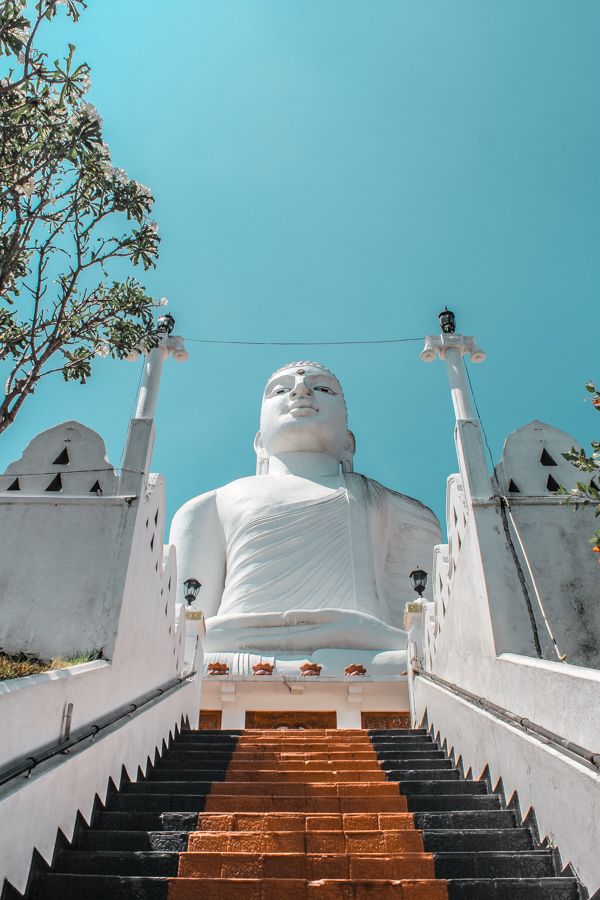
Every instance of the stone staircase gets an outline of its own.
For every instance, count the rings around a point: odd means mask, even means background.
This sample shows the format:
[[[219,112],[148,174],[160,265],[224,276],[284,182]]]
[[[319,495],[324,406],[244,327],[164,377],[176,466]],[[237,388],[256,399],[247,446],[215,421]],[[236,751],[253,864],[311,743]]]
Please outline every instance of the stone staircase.
[[[60,853],[51,872],[37,875],[32,888],[33,900],[237,900],[359,900],[391,898],[406,900],[534,900],[580,900],[577,880],[556,876],[552,851],[535,847],[530,831],[517,825],[514,812],[501,808],[500,797],[489,793],[485,783],[465,780],[423,729],[375,731],[215,731],[183,732],[142,781],[127,783],[107,798],[106,808],[96,813],[91,827],[79,832],[72,848]]]

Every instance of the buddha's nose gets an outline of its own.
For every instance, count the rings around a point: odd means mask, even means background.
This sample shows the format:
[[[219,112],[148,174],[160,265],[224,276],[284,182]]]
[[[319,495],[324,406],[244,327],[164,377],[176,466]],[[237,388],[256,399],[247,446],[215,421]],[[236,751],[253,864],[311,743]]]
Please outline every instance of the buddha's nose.
[[[305,383],[304,379],[298,379],[295,383],[294,387],[290,393],[290,397],[297,399],[303,397],[308,397],[312,396],[313,392],[311,388]]]

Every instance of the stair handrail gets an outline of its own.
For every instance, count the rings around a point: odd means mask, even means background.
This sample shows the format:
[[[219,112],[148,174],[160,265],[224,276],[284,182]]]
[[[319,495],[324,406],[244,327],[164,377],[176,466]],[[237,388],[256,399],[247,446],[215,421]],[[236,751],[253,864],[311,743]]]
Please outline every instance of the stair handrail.
[[[561,750],[583,761],[596,770],[600,770],[600,754],[567,739],[527,718],[515,714],[482,696],[473,693],[422,668],[418,660],[414,659],[412,663],[414,675],[426,679],[447,689],[468,702],[518,727],[527,732],[535,735],[554,745]]]
[[[18,762],[0,770],[0,788],[23,774],[27,779],[36,767],[58,755],[68,755],[72,749],[90,738],[92,743],[99,733],[126,718],[130,718],[138,711],[177,690],[197,674],[196,670],[172,680],[160,687],[121,708],[116,712],[99,719],[96,723],[86,726],[73,737],[48,746],[37,754],[24,757]]]

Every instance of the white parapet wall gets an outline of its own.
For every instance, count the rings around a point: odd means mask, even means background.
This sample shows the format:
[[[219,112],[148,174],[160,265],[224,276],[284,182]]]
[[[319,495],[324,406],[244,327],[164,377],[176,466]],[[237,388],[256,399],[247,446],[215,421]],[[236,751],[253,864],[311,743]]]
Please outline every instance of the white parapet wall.
[[[592,894],[600,888],[600,861],[598,857],[598,835],[600,831],[600,772],[553,746],[487,712],[426,679],[417,676],[414,691],[418,722],[425,717],[433,733],[476,779],[488,775],[494,788],[501,781],[506,800],[516,802],[524,819],[533,810],[539,837],[558,848],[563,866],[569,865]],[[575,708],[581,708],[575,696],[577,684],[569,687],[565,681],[563,691],[550,696],[530,695],[528,704],[513,696],[513,712],[531,704],[546,716],[537,715],[536,719],[554,717],[554,730],[563,728],[560,712],[561,706],[573,699]],[[581,739],[596,740],[595,749],[600,750],[597,714],[579,728]],[[584,696],[594,695],[597,711],[600,677],[588,683]],[[532,685],[525,677],[519,696],[525,699]],[[500,682],[502,675],[500,670],[495,676]]]
[[[22,894],[27,886],[34,848],[50,865],[59,830],[69,841],[72,837],[78,814],[89,824],[96,797],[104,803],[111,779],[118,787],[123,770],[132,781],[137,780],[139,768],[145,773],[147,765],[183,725],[195,721],[198,711],[198,683],[193,679],[157,703],[127,719],[125,724],[102,733],[92,742],[85,742],[81,750],[73,749],[68,756],[59,755],[35,768],[28,778],[20,777],[0,790],[0,887],[5,879]]]
[[[446,520],[449,542],[434,551],[431,601],[411,605],[409,693],[413,723],[425,722],[475,777],[488,772],[492,783],[501,781],[506,798],[517,795],[523,816],[533,811],[541,838],[548,837],[591,893],[600,888],[600,861],[597,836],[600,824],[600,774],[594,763],[600,751],[600,619],[599,610],[600,574],[587,540],[594,528],[591,509],[572,513],[556,494],[560,486],[572,491],[584,476],[562,457],[577,441],[566,433],[536,420],[508,436],[502,458],[491,477],[488,471],[480,426],[473,408],[463,357],[468,352],[475,363],[484,357],[470,338],[454,333],[454,315],[449,312],[439,318],[449,334],[427,337],[422,359],[430,363],[438,354],[446,363],[456,419],[455,439],[460,472],[448,480]],[[527,719],[554,734],[545,740],[511,718]],[[563,749],[567,741],[586,748],[580,755]]]
[[[432,599],[413,615],[410,650],[414,666],[548,730],[559,737],[600,754],[600,670],[568,663],[558,658],[563,645],[581,662],[582,635],[572,628],[570,581],[593,607],[594,576],[600,590],[600,572],[570,572],[569,566],[579,567],[581,553],[573,552],[571,560],[564,550],[578,540],[590,556],[585,564],[596,565],[581,530],[587,523],[551,497],[520,497],[528,521],[521,516],[523,547],[518,542],[512,521],[508,521],[509,539],[498,498],[470,498],[462,488],[461,475],[449,478],[447,512],[448,544],[435,549]],[[500,780],[507,800],[516,794],[523,817],[532,809],[540,835],[558,848],[564,865],[569,864],[590,892],[600,889],[600,863],[597,851],[597,835],[600,824],[600,772],[595,767],[493,714],[424,676],[412,675],[409,685],[414,723],[426,722],[476,779],[488,770],[493,786]],[[554,578],[549,571],[537,578],[552,553],[545,540],[556,544]],[[533,453],[547,480],[549,465],[540,462],[541,452],[538,440]],[[593,608],[586,620],[595,633],[597,615]],[[518,470],[523,493],[527,486],[525,474]],[[537,438],[548,433],[535,424]]]
[[[134,716],[126,725],[103,732],[95,743],[36,767],[29,779],[13,779],[0,789],[0,886],[5,877],[20,891],[25,888],[34,848],[49,862],[59,829],[69,838],[78,812],[88,818],[96,796],[105,797],[110,777],[118,783],[123,765],[132,779],[184,720],[197,727],[200,702],[201,620],[186,620],[184,605],[176,600],[176,551],[163,545],[166,503],[163,478],[147,473],[154,433],[151,420],[132,420],[124,471],[119,480],[105,457],[101,438],[77,422],[66,423],[40,435],[0,479],[0,507],[12,533],[0,555],[0,579],[4,587],[0,647],[13,652],[26,651],[45,659],[91,649],[102,650],[103,659],[0,683],[0,720],[2,724],[0,772],[61,742],[69,728],[72,736],[180,678],[190,676],[183,685]]]

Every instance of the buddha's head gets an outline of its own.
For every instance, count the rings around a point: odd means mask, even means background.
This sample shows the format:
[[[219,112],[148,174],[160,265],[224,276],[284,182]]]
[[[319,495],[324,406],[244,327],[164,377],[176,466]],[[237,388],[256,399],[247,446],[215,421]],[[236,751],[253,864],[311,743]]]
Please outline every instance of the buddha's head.
[[[322,453],[335,458],[345,471],[352,471],[352,460],[355,448],[354,437],[347,426],[347,410],[341,386],[334,374],[318,363],[302,361],[288,364],[277,370],[269,379],[264,392],[260,420],[260,429],[255,440],[259,474],[268,471],[269,457],[292,452],[307,452]]]

